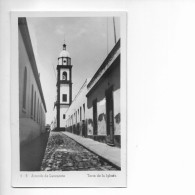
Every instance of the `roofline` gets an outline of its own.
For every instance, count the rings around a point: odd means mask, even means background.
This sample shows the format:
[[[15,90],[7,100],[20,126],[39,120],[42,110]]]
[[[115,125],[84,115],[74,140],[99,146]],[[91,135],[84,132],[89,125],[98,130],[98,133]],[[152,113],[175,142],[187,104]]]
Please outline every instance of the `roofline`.
[[[114,60],[112,63],[101,76],[97,81],[97,82],[94,83],[90,89],[89,88],[87,93],[86,94],[87,99],[93,92],[95,90],[102,80],[106,78],[113,69],[114,68],[118,65],[116,62],[119,60],[119,64],[120,66],[120,53]]]
[[[75,96],[75,97],[72,102],[76,100],[83,88],[87,85],[88,85],[87,81],[89,81],[87,80],[91,78],[86,78],[84,82]]]
[[[18,19],[18,24],[24,43],[25,47],[27,52],[31,67],[33,71],[34,76],[38,87],[43,104],[44,108],[45,108],[45,112],[47,112],[45,101],[43,94],[43,93],[40,80],[36,62],[34,54],[32,45],[28,28],[27,22],[25,17],[21,17],[19,18]]]
[[[110,52],[105,59],[101,65],[92,78],[88,84],[87,87],[88,89],[92,84],[93,86],[93,83],[98,76],[99,74],[104,68],[112,58],[115,53],[120,47],[120,38],[118,41]]]

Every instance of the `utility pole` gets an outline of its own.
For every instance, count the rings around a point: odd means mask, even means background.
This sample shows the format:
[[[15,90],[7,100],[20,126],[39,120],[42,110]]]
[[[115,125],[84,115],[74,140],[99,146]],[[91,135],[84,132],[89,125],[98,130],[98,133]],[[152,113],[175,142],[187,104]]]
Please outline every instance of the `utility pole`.
[[[116,33],[115,24],[115,20],[113,16],[113,23],[114,31],[114,35],[115,45],[116,43]]]
[[[108,16],[107,19],[107,56],[108,54],[108,43],[109,45],[108,40]]]

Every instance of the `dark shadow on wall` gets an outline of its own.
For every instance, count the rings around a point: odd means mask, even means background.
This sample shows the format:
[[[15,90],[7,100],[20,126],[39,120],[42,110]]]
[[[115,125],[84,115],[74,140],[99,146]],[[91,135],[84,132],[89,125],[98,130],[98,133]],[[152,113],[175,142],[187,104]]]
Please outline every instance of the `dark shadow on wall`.
[[[120,123],[121,119],[120,113],[119,113],[116,115],[115,115],[114,119],[115,117],[115,121],[118,125]]]
[[[49,132],[47,132],[42,134],[37,138],[36,138],[29,143],[20,145],[20,171],[40,171],[41,164],[43,159],[49,135]]]
[[[100,115],[99,113],[98,120],[98,121],[102,122],[100,121],[104,120],[106,121],[106,114],[105,113],[101,113]]]

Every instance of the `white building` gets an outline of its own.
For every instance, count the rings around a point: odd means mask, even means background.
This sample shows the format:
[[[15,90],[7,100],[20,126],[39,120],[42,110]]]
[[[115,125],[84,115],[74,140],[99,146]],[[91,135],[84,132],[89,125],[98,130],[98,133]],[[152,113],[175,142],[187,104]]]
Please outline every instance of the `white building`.
[[[110,145],[120,146],[121,133],[120,124],[120,119],[121,115],[120,108],[120,40],[119,40],[94,75],[90,81],[87,79],[83,85],[69,108],[66,113],[66,121],[65,126],[67,131],[102,142],[106,143]]]
[[[87,136],[87,134],[85,126],[88,112],[87,111],[87,100],[86,96],[87,90],[87,84],[89,83],[90,79],[88,79],[90,78],[86,79],[84,83],[75,97],[72,103],[66,113],[66,118],[67,118],[65,126],[66,130],[75,134],[83,136]]]
[[[19,18],[18,24],[19,42],[19,119],[20,139],[20,143],[23,144],[32,140],[37,137],[42,133],[45,132],[45,120],[46,106],[43,94],[36,63],[30,37],[28,28],[26,18]]]

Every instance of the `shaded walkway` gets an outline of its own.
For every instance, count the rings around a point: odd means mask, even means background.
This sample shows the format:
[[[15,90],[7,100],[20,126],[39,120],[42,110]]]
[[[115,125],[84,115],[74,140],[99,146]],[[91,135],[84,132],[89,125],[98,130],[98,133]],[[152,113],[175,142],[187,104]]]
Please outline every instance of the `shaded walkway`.
[[[42,134],[37,138],[36,138],[31,142],[20,146],[20,170],[23,171],[40,171],[41,164],[43,159],[47,143],[49,135],[48,131],[47,133]]]

